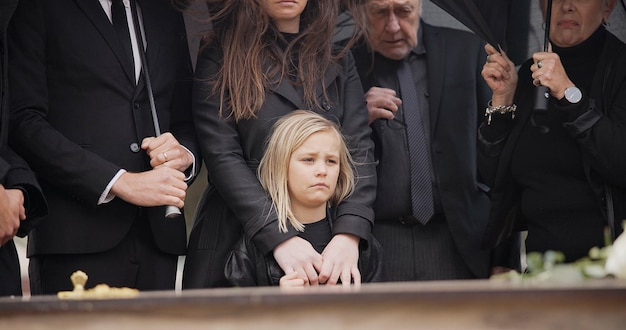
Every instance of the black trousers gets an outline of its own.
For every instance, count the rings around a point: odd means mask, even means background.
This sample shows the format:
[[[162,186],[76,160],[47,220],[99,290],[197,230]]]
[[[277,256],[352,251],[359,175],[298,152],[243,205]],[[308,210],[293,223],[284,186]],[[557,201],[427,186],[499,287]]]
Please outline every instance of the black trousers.
[[[55,294],[59,291],[71,291],[73,286],[70,280],[71,274],[79,269],[83,271],[89,276],[85,288],[91,288],[99,284],[106,284],[112,287],[127,287],[136,288],[141,291],[158,290],[171,290],[175,288],[176,271],[178,256],[161,252],[155,244],[147,218],[142,216],[138,218],[125,238],[113,249],[99,253],[89,254],[61,254],[39,255],[30,258],[29,271],[31,290],[32,295]]]
[[[426,225],[416,224],[409,225],[401,223],[397,220],[376,220],[374,226],[374,235],[379,241],[384,250],[383,267],[383,281],[412,281],[435,280],[470,279],[475,278],[460,254],[449,229],[446,219],[443,215],[435,215]]]
[[[0,296],[22,296],[21,278],[19,259],[13,240],[11,240],[0,248]]]

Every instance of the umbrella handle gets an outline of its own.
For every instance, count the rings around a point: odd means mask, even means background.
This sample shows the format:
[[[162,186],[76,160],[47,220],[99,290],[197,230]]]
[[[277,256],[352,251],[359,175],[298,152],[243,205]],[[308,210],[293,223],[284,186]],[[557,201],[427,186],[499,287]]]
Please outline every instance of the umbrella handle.
[[[535,106],[534,111],[536,112],[543,113],[548,111],[548,109],[549,89],[545,86],[537,86],[536,89],[535,102]]]
[[[170,219],[179,217],[182,214],[180,209],[174,206],[166,206],[166,208],[165,217]]]

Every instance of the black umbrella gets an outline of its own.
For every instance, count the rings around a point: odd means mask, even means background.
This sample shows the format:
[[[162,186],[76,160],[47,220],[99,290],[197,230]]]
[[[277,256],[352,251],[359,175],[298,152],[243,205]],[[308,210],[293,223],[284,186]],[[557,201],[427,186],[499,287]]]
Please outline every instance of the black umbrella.
[[[481,38],[496,48],[502,47],[504,50],[506,44],[505,39],[508,13],[510,0],[431,0],[431,2],[441,8],[459,21]]]
[[[462,23],[484,40],[496,48],[501,47],[506,50],[506,31],[509,6],[509,1],[497,0],[431,0],[431,2],[438,6]],[[540,86],[537,89],[535,101],[535,112],[543,112],[547,111],[547,102],[549,95],[548,87]],[[552,4],[552,0],[547,0],[546,23],[543,50],[548,52],[550,23]]]

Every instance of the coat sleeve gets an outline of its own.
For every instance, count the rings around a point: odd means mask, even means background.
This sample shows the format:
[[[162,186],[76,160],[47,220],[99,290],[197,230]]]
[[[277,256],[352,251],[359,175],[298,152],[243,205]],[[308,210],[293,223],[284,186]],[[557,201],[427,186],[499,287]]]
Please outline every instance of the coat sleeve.
[[[48,120],[49,112],[49,98],[47,62],[52,60],[46,52],[47,44],[51,41],[46,39],[46,19],[39,1],[20,1],[9,29],[9,76],[11,88],[11,134],[10,141],[15,150],[25,157],[34,169],[52,183],[63,187],[71,194],[95,206],[102,193],[109,182],[120,169],[120,167],[85,149],[69,139],[52,126]]]
[[[355,187],[352,194],[337,206],[337,217],[333,226],[333,234],[345,233],[356,235],[365,240],[369,238],[373,228],[374,214],[372,207],[376,196],[376,185],[377,181],[374,154],[374,145],[371,139],[371,130],[368,124],[368,114],[362,87],[352,54],[349,51],[340,63],[345,76],[343,91],[343,95],[339,95],[344,110],[343,116],[340,120],[341,128],[346,139],[352,157],[356,164],[355,171]]]
[[[570,121],[564,124],[569,133],[581,146],[585,162],[597,173],[601,176],[604,181],[622,188],[626,188],[626,139],[626,62],[622,59],[626,58],[626,45],[619,43],[621,46],[618,51],[607,48],[604,53],[606,59],[600,63],[605,63],[604,67],[599,66],[601,71],[602,82],[593,87],[591,91],[583,91],[583,100],[577,105],[563,107],[561,102],[557,102],[557,107],[570,113]],[[594,90],[601,85],[601,93]]]
[[[7,189],[21,189],[24,193],[24,204],[26,211],[26,219],[21,222],[17,235],[20,237],[26,236],[37,223],[47,215],[47,204],[40,187],[33,173],[26,162],[10,148],[6,148],[0,156],[0,163],[4,162],[8,167],[7,171],[0,181]]]

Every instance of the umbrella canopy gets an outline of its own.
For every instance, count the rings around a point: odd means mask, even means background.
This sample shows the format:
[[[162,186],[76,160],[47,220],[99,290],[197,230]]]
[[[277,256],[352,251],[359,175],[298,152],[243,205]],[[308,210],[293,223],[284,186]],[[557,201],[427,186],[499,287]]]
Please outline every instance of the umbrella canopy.
[[[431,2],[441,8],[459,21],[485,41],[497,48],[500,46],[506,50],[506,34],[507,20],[510,0],[431,0]]]

